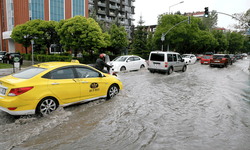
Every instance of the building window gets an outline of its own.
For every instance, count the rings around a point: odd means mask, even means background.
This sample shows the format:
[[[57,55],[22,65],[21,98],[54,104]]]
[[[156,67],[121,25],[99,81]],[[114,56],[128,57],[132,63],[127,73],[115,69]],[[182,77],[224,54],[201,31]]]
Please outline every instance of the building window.
[[[6,2],[7,8],[6,6],[7,10],[7,29],[8,31],[12,31],[12,30],[14,26],[14,22],[13,9],[13,0],[7,0]]]
[[[66,18],[64,17],[64,13],[65,7],[64,9],[65,3],[64,5],[64,0],[50,0],[50,20],[53,20],[59,22],[60,20]]]
[[[72,0],[72,17],[77,16],[75,15],[80,15],[85,16],[85,12],[84,14],[85,10],[85,0]]]
[[[39,19],[44,20],[44,0],[29,0],[29,14],[30,20],[32,20]]]

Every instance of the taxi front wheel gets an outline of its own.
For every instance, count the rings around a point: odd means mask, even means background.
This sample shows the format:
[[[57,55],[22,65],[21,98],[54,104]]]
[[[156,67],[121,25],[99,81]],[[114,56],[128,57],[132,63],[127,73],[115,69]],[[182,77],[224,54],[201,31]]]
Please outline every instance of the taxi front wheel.
[[[39,102],[39,103],[36,110],[38,114],[40,114],[44,116],[45,115],[47,115],[56,110],[58,106],[57,102],[54,98],[48,97],[49,98],[45,98]]]
[[[119,93],[119,89],[118,86],[113,84],[113,85],[110,86],[108,90],[107,97],[107,99],[111,99],[112,98]]]

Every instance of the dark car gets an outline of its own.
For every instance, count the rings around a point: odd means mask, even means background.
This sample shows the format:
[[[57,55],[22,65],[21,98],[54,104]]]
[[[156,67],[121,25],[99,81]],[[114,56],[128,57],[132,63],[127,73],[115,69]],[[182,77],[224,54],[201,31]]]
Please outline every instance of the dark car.
[[[213,55],[213,52],[205,52],[205,55]]]
[[[237,59],[236,58],[234,54],[229,54],[230,57],[233,63],[235,63]]]
[[[203,56],[203,54],[196,54],[196,56],[197,60],[201,60],[201,59]]]
[[[7,53],[5,51],[0,51],[0,62],[2,62],[2,60],[3,56]]]
[[[211,67],[214,66],[227,67],[229,63],[231,65],[232,65],[232,61],[229,55],[227,54],[215,54],[214,53],[213,58],[210,59],[210,65]]]
[[[5,53],[5,55],[3,57],[3,63],[12,64],[15,62],[20,62],[20,65],[24,64],[23,63],[23,59],[20,53],[16,52],[12,53]]]
[[[239,59],[243,59],[243,58],[242,54],[236,54],[235,56],[237,60]]]

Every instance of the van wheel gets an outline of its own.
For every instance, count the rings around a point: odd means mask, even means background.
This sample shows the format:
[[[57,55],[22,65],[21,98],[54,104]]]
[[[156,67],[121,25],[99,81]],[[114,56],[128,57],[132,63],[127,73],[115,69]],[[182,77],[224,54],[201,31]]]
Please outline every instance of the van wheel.
[[[187,67],[184,65],[182,69],[182,72],[185,72]]]
[[[168,75],[169,75],[173,72],[173,68],[171,66],[168,71]]]
[[[125,71],[127,69],[124,67],[125,66],[121,67],[120,71]]]

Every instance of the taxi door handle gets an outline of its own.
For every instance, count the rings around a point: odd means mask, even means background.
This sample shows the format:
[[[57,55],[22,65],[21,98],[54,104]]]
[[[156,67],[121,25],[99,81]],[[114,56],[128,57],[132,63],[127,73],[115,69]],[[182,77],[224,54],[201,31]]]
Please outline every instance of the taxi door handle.
[[[51,85],[59,85],[59,83],[51,83]]]
[[[82,81],[82,83],[88,83],[88,81]]]

